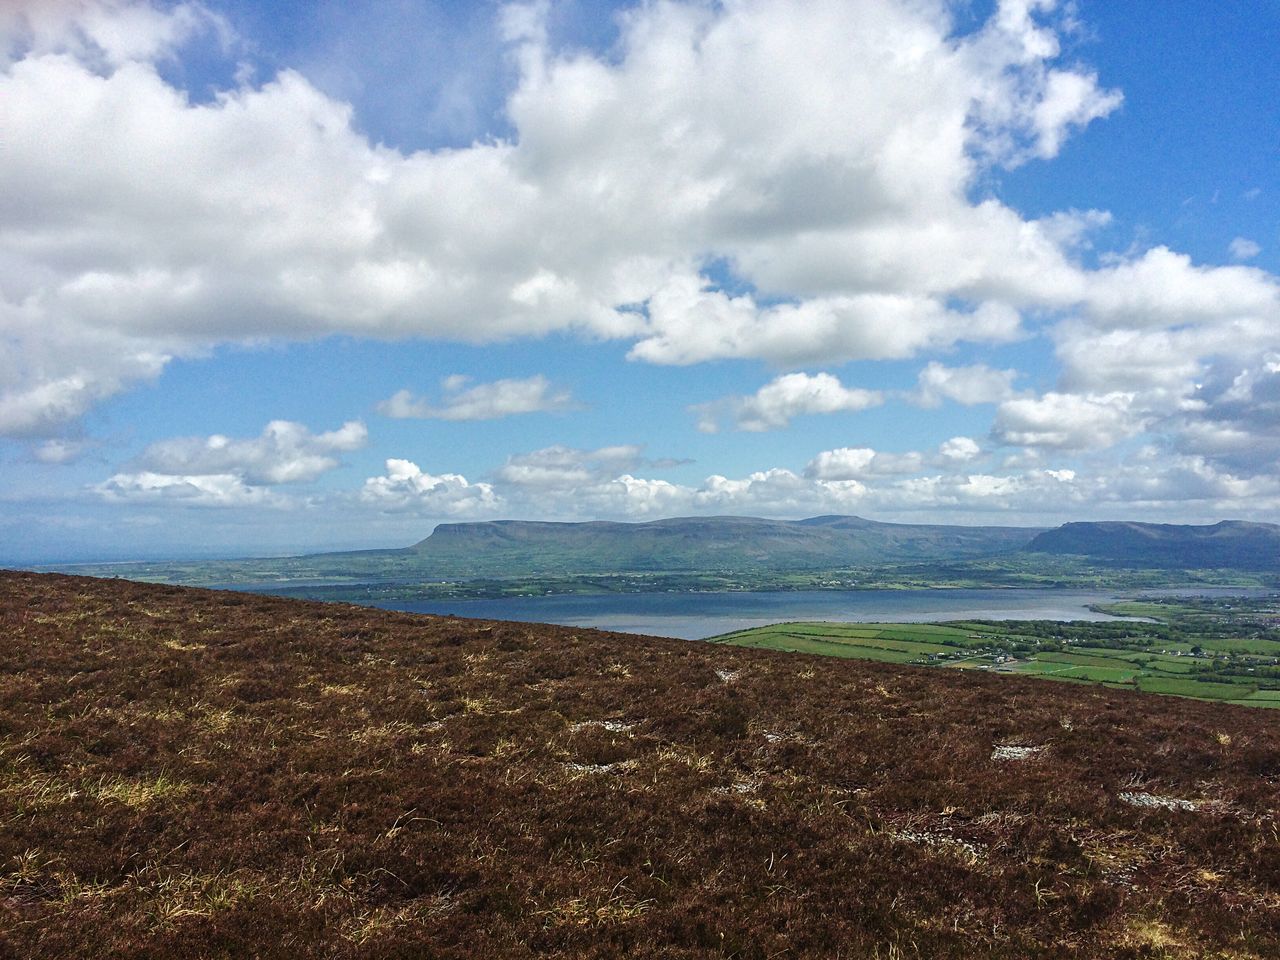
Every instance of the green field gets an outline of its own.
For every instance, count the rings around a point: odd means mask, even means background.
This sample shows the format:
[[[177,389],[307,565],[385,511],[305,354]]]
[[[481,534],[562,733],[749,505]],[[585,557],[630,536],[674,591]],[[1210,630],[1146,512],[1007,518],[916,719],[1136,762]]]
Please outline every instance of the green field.
[[[1107,607],[1109,612],[1142,616],[1143,622],[970,621],[935,624],[805,622],[776,624],[707,638],[714,643],[898,663],[976,669],[1258,707],[1280,709],[1280,637],[1276,626],[1277,598],[1223,602],[1192,598],[1121,603]]]
[[[734,645],[901,663],[927,661],[933,656],[959,654],[961,645],[970,639],[965,631],[933,625],[868,624],[787,623],[714,637],[715,642]]]

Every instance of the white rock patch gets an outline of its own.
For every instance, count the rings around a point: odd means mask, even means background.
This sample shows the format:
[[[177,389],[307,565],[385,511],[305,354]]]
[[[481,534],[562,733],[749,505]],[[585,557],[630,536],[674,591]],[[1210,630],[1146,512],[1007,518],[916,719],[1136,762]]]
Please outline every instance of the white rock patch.
[[[565,769],[572,773],[581,774],[601,774],[630,769],[635,765],[635,761],[630,760],[604,764],[587,764],[574,762],[564,763]]]
[[[1119,799],[1123,802],[1136,807],[1169,809],[1173,810],[1194,811],[1200,808],[1200,804],[1194,801],[1166,796],[1156,795],[1139,791],[1127,791],[1119,794]]]
[[[1017,761],[1029,759],[1044,751],[1045,747],[1040,746],[996,745],[993,749],[990,760],[999,761]]]
[[[596,727],[615,733],[624,733],[632,730],[636,724],[617,720],[589,720],[572,723],[569,730],[575,732],[585,729]]]

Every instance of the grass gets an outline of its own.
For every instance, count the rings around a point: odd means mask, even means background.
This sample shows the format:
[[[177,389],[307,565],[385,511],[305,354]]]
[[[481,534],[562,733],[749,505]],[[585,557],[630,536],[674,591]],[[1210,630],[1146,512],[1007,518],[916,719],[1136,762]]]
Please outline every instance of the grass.
[[[1055,678],[1122,684],[1131,683],[1138,674],[1138,670],[1113,667],[1083,666],[1038,659],[1020,664],[1015,668],[1018,673],[1049,676]]]
[[[1220,636],[1224,632],[1274,631],[1264,625],[1273,614],[1274,600],[1264,600],[1252,607],[1238,601],[1239,610],[1224,611],[1168,602],[1108,605],[1107,610],[1164,614],[1178,630],[1196,629],[1193,639],[1170,641],[1166,624],[1127,627],[1121,624],[1026,622],[960,622],[940,624],[791,623],[748,629],[709,639],[718,644],[892,662],[943,665],[961,669],[1001,671],[1049,679],[1135,689],[1148,693],[1224,701],[1247,706],[1269,705],[1272,699],[1249,696],[1262,685],[1277,686],[1269,651],[1280,643],[1265,636]],[[1234,664],[1234,669],[1216,669],[1221,663]]]
[[[535,625],[443,618],[115,581],[0,572],[0,953],[21,958],[534,958],[974,958],[1273,957],[1280,954],[1280,848],[1276,835],[1280,757],[1273,713],[1025,677],[829,658]],[[896,638],[863,626],[830,644],[930,644],[943,634],[911,628]],[[1039,747],[1022,759],[995,759],[998,747]],[[867,652],[907,655],[905,648],[862,646]],[[1153,796],[1156,806],[1133,805],[1122,796]]]
[[[1242,689],[1242,684],[1213,682],[1185,679],[1154,677],[1143,677],[1138,680],[1138,687],[1145,692],[1177,695],[1202,699],[1225,700],[1235,700],[1244,699],[1254,690]]]
[[[1079,653],[1064,653],[1048,652],[1037,654],[1036,658],[1037,662],[1058,663],[1082,666],[1097,666],[1114,668],[1123,665],[1128,665],[1123,657],[1117,656],[1106,656],[1100,652],[1087,654]]]
[[[1207,650],[1218,651],[1226,653],[1247,653],[1270,657],[1280,657],[1280,642],[1258,638],[1247,639],[1225,638],[1207,638],[1199,642],[1200,646]]]
[[[777,632],[762,638],[756,647],[787,652],[799,652],[838,657],[898,663],[908,663],[918,659],[919,653],[883,645],[869,645],[849,640],[833,638],[829,639],[783,632]]]

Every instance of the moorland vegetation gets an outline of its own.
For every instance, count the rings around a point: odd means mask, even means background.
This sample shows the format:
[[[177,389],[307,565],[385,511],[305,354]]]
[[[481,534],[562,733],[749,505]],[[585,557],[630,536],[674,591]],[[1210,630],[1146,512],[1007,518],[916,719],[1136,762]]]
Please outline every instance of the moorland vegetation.
[[[1273,712],[1106,689],[536,625],[430,617],[235,593],[28,573],[0,573],[0,956],[32,958],[310,957],[817,958],[1266,958],[1280,955],[1280,754]]]

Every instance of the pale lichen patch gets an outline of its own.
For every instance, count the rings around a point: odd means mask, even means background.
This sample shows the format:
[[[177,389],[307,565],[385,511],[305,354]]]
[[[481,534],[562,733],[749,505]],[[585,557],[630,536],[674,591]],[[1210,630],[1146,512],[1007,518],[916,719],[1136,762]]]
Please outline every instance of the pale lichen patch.
[[[994,746],[990,759],[994,761],[1020,761],[1033,758],[1045,750],[1045,746],[1030,746],[1006,744]]]
[[[1196,801],[1153,794],[1143,791],[1124,791],[1119,794],[1119,799],[1123,802],[1132,806],[1144,808],[1176,810],[1183,811],[1196,811],[1203,805]]]

